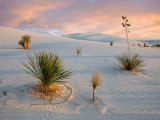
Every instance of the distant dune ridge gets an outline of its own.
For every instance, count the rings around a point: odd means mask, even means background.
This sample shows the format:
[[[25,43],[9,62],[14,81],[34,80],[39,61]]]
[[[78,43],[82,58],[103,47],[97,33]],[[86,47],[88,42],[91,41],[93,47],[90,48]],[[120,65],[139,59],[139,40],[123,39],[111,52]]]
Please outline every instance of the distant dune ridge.
[[[1,47],[5,45],[17,45],[18,41],[20,40],[22,35],[27,35],[27,34],[32,36],[31,40],[31,44],[37,43],[41,43],[52,42],[55,40],[59,40],[59,41],[63,39],[64,40],[69,40],[73,39],[77,40],[92,41],[106,43],[110,43],[111,41],[121,43],[127,42],[125,38],[114,35],[107,34],[93,33],[78,33],[70,34],[59,36],[48,34],[32,32],[20,30],[12,28],[6,27],[4,27],[0,26],[0,37],[1,35],[0,41],[0,45]],[[149,44],[159,44],[160,42],[160,40],[142,40],[145,42]],[[130,42],[131,42],[135,43],[131,40]],[[46,38],[47,36],[47,40]]]
[[[109,43],[110,41],[117,42],[125,42],[125,38],[120,37],[112,35],[107,34],[93,33],[77,33],[73,34],[63,35],[66,37],[75,39],[80,40],[84,40],[93,41],[100,42]]]

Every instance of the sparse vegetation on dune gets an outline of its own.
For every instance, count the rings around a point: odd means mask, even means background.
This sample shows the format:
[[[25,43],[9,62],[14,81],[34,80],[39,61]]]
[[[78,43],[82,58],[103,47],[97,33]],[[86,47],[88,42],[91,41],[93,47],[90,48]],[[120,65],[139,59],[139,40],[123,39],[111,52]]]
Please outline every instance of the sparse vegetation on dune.
[[[30,42],[31,36],[29,35],[23,35],[22,38],[18,43],[20,45],[25,49],[28,49],[31,41]]]
[[[33,92],[32,92],[35,96],[35,94],[43,98],[50,98],[54,97],[61,96],[61,92],[62,88],[59,85],[59,84],[67,82],[63,79],[69,79],[72,74],[71,70],[66,68],[64,64],[62,59],[56,54],[52,53],[47,53],[43,51],[44,52],[39,53],[35,53],[34,56],[34,57],[28,55],[28,58],[27,63],[23,62],[22,63],[25,67],[27,69],[23,70],[28,74],[30,75],[38,81],[33,87]]]
[[[93,90],[93,101],[95,101],[95,90],[99,85],[100,87],[100,79],[101,73],[100,72],[96,72],[96,71],[92,73],[90,84],[92,86]]]

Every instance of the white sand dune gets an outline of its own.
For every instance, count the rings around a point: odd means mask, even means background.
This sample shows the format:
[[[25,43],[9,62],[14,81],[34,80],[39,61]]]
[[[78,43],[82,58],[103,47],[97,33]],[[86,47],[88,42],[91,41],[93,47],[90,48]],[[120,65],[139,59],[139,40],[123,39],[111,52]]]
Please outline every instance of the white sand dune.
[[[75,39],[80,40],[95,41],[99,42],[108,43],[112,41],[115,42],[125,42],[125,39],[121,37],[116,36],[107,34],[93,33],[76,33],[72,34],[64,35],[66,37]]]
[[[57,36],[23,31],[2,27],[0,27],[0,102],[0,120],[160,120],[160,81],[159,77],[160,71],[160,59],[159,48],[147,48],[131,47],[132,52],[137,53],[145,59],[146,65],[144,68],[144,72],[134,73],[122,71],[116,63],[115,56],[127,51],[127,46],[125,42],[120,44],[117,40],[115,45],[111,46],[107,43],[92,41],[79,40]],[[29,95],[25,87],[35,81],[22,72],[23,67],[19,61],[26,61],[26,54],[33,54],[33,52],[38,52],[43,50],[57,53],[63,58],[65,63],[72,69],[73,73],[67,84],[69,86],[73,89],[73,93],[69,101],[62,104],[50,105],[32,105],[32,103],[42,103],[42,99],[35,98]],[[96,104],[92,104],[90,101],[92,97],[92,89],[88,86],[91,72],[98,69],[102,74],[102,85],[95,91]],[[30,34],[32,38],[31,50],[15,49],[21,46],[16,44],[23,34]],[[74,55],[77,54],[75,50],[78,45],[82,48],[82,55],[78,57]],[[2,91],[7,89],[8,95],[3,97]]]

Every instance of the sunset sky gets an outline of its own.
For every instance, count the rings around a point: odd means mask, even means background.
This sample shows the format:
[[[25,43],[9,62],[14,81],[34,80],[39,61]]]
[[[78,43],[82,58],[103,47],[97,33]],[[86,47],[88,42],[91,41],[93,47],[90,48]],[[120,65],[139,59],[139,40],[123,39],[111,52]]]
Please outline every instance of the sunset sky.
[[[160,39],[160,0],[0,0],[0,26],[4,26],[18,28],[18,29],[27,30],[46,33],[59,34],[83,33],[89,32],[98,33],[111,34],[119,36],[125,37],[124,29],[121,24],[122,22],[121,16],[127,16],[131,25],[130,30],[130,35],[129,33],[130,38],[135,39]]]

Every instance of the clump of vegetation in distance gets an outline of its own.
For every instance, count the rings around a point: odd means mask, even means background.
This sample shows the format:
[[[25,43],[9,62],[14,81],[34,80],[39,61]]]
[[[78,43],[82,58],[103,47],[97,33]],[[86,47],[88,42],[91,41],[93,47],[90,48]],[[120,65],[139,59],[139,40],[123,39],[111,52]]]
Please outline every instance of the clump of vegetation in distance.
[[[7,95],[7,91],[5,90],[4,89],[2,93],[5,97]]]
[[[76,50],[77,56],[80,56],[81,51],[81,47],[77,47]]]
[[[122,18],[124,22],[123,21],[122,25],[125,29],[127,41],[128,49],[128,56],[127,54],[123,54],[118,56],[116,56],[116,60],[117,59],[119,64],[126,70],[131,71],[137,68],[143,67],[144,66],[143,61],[144,63],[144,60],[140,58],[138,54],[132,55],[131,55],[129,43],[128,36],[129,30],[128,32],[128,27],[132,26],[128,23],[128,21],[127,17],[123,16],[122,17]]]
[[[28,49],[31,41],[30,42],[31,36],[29,35],[23,35],[22,38],[18,43],[19,44],[25,49]]]
[[[28,58],[27,63],[23,62],[22,63],[25,67],[27,69],[23,70],[26,71],[24,72],[30,75],[38,81],[33,87],[33,92],[31,92],[35,95],[39,95],[41,98],[45,98],[44,99],[49,97],[50,98],[60,96],[61,94],[62,88],[58,85],[67,82],[63,79],[68,79],[72,75],[72,71],[66,67],[65,66],[62,59],[56,54],[52,53],[47,53],[44,51],[39,53],[34,53],[34,57],[29,55],[28,54]]]
[[[158,47],[160,47],[160,44],[155,45]]]
[[[152,45],[152,47],[160,47],[160,44],[156,44],[158,45]]]
[[[95,91],[98,86],[100,86],[100,79],[101,73],[100,72],[96,72],[96,71],[92,73],[90,84],[92,86],[93,90],[93,101],[95,101]]]
[[[110,44],[110,46],[113,46],[113,41],[111,41]]]

